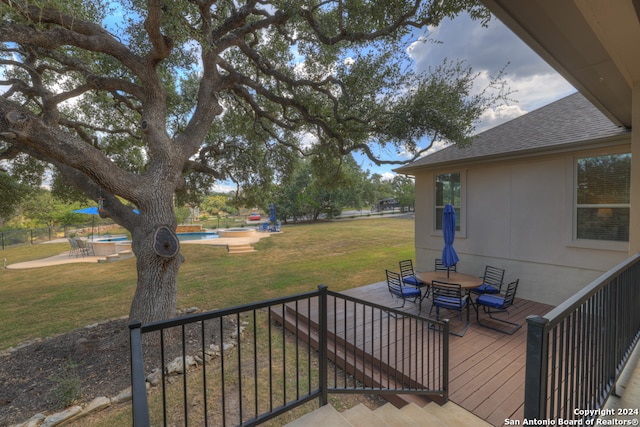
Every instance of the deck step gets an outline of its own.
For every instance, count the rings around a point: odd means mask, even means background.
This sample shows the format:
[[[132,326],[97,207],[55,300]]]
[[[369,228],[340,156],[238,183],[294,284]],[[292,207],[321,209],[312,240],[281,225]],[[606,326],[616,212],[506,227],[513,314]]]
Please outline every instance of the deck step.
[[[386,387],[392,389],[397,387],[395,382],[394,375],[390,374],[389,378],[381,378],[382,382],[371,376],[372,371],[385,370],[389,373],[393,372],[393,367],[384,368],[379,365],[380,361],[376,359],[376,367],[372,366],[372,362],[368,360],[364,361],[359,359],[356,362],[353,358],[353,346],[349,343],[345,343],[349,351],[349,358],[345,360],[343,352],[345,344],[339,337],[336,341],[335,334],[329,333],[327,344],[327,350],[329,358],[335,365],[353,375],[368,386],[375,387]],[[297,311],[287,304],[284,314],[280,309],[271,311],[274,319],[305,342],[311,341],[311,346],[317,350],[319,340],[316,321],[310,320],[311,326],[309,327],[309,320],[304,313],[304,308]],[[410,403],[414,403],[421,407],[435,400],[440,400],[437,396],[428,397],[416,394],[399,394],[391,393],[383,395],[384,399],[398,407],[402,407]]]
[[[290,427],[323,426],[340,427],[353,427],[353,425],[348,421],[337,411],[330,405],[325,405],[312,412],[308,413],[285,426]]]
[[[233,245],[228,245],[227,247],[229,255],[230,254],[247,253],[256,251],[252,245],[250,244],[235,244]]]
[[[433,402],[421,407],[413,402],[399,408],[389,403],[373,410],[361,404],[340,413],[330,405],[326,405],[286,425],[286,427],[308,427],[320,425],[346,427],[389,427],[422,426],[457,427],[461,426],[478,427],[490,427],[490,424],[478,417],[451,402],[441,406]]]

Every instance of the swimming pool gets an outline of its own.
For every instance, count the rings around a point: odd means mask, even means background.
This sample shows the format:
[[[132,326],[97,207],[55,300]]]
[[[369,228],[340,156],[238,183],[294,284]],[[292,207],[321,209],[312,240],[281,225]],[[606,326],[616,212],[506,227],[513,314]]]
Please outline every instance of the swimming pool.
[[[186,241],[201,240],[214,239],[219,237],[218,233],[208,231],[206,232],[193,232],[177,233],[179,241]],[[97,239],[94,241],[98,242],[128,242],[131,240],[126,236],[113,236]]]
[[[125,242],[130,240],[127,236],[113,236],[111,237],[103,237],[95,239],[95,242]]]
[[[219,237],[218,233],[212,232],[187,232],[183,233],[177,233],[178,239],[181,241],[206,240],[209,239],[214,239]]]

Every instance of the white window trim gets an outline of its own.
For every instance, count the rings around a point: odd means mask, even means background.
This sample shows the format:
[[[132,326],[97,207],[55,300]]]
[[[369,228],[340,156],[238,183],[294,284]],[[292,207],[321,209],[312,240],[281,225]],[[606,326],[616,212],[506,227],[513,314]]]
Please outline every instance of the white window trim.
[[[569,205],[567,210],[571,227],[569,229],[568,242],[567,246],[578,248],[628,252],[629,248],[629,242],[611,241],[601,240],[581,239],[577,239],[577,179],[578,168],[577,165],[579,159],[609,155],[622,154],[628,153],[628,151],[620,151],[616,150],[612,152],[611,151],[594,153],[585,153],[569,158],[571,163],[567,169],[569,175],[567,182],[570,188],[569,190],[572,197],[567,199]]]
[[[466,193],[467,181],[466,177],[467,175],[466,170],[441,170],[433,174],[431,183],[432,199],[432,235],[437,236],[442,236],[443,234],[442,230],[436,229],[437,220],[436,215],[436,206],[435,202],[436,196],[436,176],[448,173],[460,173],[460,230],[456,232],[456,238],[466,238]]]

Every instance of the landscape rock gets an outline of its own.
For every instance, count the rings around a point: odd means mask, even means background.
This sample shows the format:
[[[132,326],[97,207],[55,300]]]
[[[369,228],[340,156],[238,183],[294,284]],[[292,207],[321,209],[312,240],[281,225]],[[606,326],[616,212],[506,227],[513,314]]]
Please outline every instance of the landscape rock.
[[[131,387],[128,387],[111,399],[112,403],[116,404],[119,403],[126,401],[131,400],[132,396],[132,394]]]
[[[78,415],[82,412],[82,408],[78,405],[67,408],[66,410],[47,416],[42,424],[43,427],[53,427],[59,425],[64,422],[68,421]]]
[[[94,399],[84,408],[84,413],[88,413],[101,410],[111,405],[111,401],[109,398],[102,396],[104,397],[98,397]]]
[[[38,413],[25,422],[20,424],[15,425],[14,427],[36,427],[40,426],[43,421],[44,421],[46,417],[43,413]]]
[[[152,372],[147,375],[146,380],[150,385],[155,386],[156,386],[161,382],[162,378],[162,374],[160,370],[158,369],[153,369]]]
[[[183,357],[178,357],[173,361],[167,365],[166,370],[168,375],[175,374],[182,374],[184,371],[183,366],[184,368],[185,364],[187,369],[191,366],[197,366],[197,363],[193,356],[187,355],[183,362]]]

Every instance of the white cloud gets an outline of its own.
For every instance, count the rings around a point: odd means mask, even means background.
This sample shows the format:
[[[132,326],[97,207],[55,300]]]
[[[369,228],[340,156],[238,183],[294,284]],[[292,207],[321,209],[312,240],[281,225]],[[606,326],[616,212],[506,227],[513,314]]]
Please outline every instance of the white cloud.
[[[503,77],[511,93],[510,98],[516,101],[507,106],[500,106],[485,112],[475,129],[479,132],[485,130],[541,107],[574,92],[575,89],[497,19],[493,19],[487,27],[482,27],[479,22],[473,21],[468,15],[462,15],[452,20],[447,19],[439,27],[430,29],[429,39],[425,41],[418,40],[411,45],[408,51],[414,61],[418,71],[424,71],[440,65],[446,57],[450,60],[462,60],[473,69],[474,73],[479,73],[476,86],[478,90],[484,86],[506,66]]]
[[[393,179],[397,174],[393,172],[384,172],[380,174],[381,176],[380,180],[381,179],[383,181],[392,181]]]
[[[213,186],[212,191],[216,192],[217,193],[227,193],[236,191],[236,185],[229,181],[221,181],[223,182],[217,181]]]

